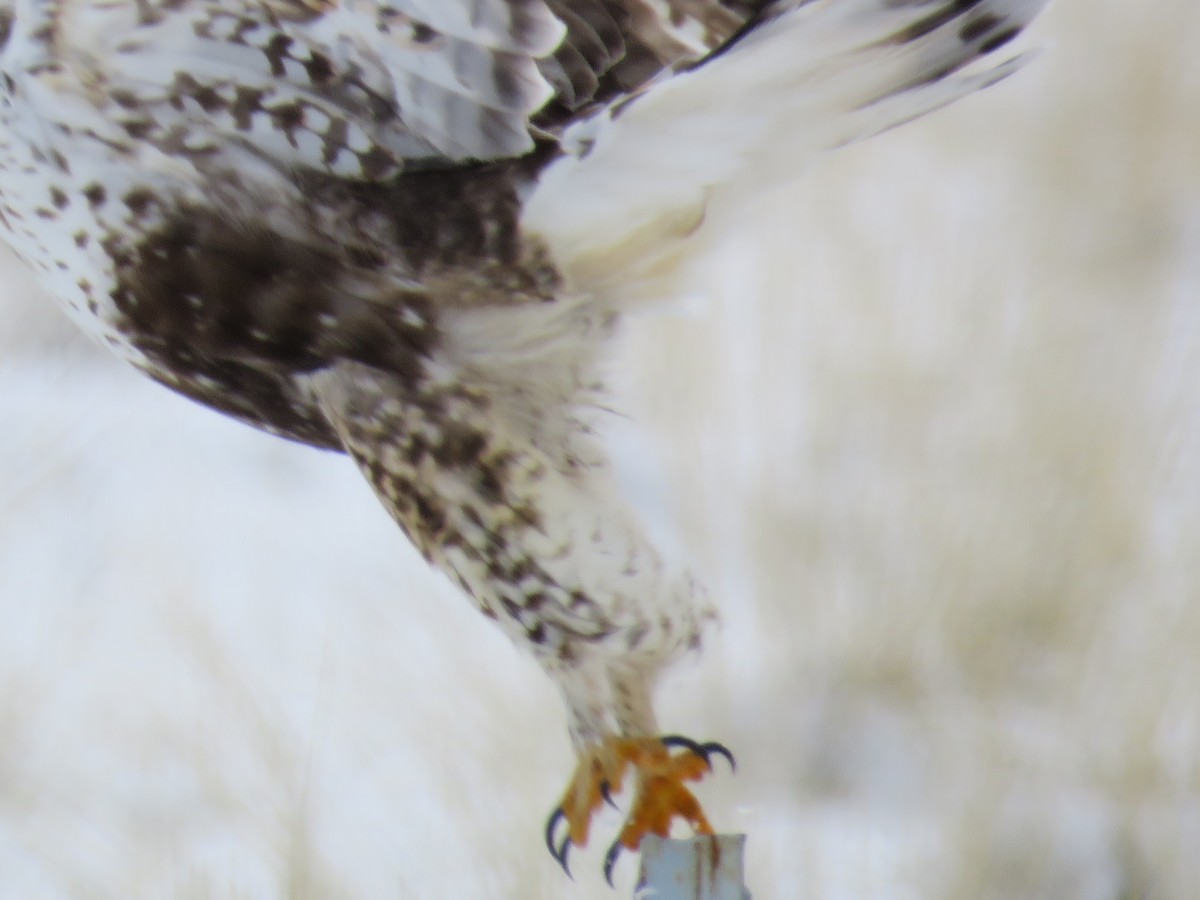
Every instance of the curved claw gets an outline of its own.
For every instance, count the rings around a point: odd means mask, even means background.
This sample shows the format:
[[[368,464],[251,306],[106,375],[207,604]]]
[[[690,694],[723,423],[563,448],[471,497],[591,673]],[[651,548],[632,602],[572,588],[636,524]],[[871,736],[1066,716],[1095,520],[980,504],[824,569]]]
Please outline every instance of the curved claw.
[[[615,888],[612,877],[614,867],[622,849],[622,844],[619,838],[609,848],[605,856],[603,870],[606,881],[611,888]]]
[[[558,851],[555,845],[555,835],[558,824],[566,818],[565,811],[562,806],[558,806],[551,814],[547,821],[544,834],[546,847],[552,856],[557,860],[559,856]]]
[[[557,847],[555,845],[555,840],[558,824],[566,818],[565,810],[560,806],[552,812],[547,822],[545,832],[545,843],[550,854],[563,869],[567,876],[573,880],[573,877],[569,869],[568,858],[569,851],[572,844],[569,831]]]
[[[728,762],[732,771],[736,772],[736,761],[731,751],[721,743],[717,742],[708,742],[701,745],[706,761],[712,753],[724,757]]]
[[[682,747],[699,757],[711,768],[711,756],[715,754],[724,757],[731,766],[731,770],[736,771],[736,762],[730,750],[722,744],[714,741],[702,744],[690,738],[680,735],[669,735],[661,738],[661,743],[666,747]]]
[[[572,842],[569,833],[563,840],[559,854],[556,857],[567,877],[573,881],[573,876],[569,868],[568,857]]]
[[[602,797],[607,804],[614,809],[619,809],[619,808],[612,796],[610,790],[610,783],[606,780],[602,780],[599,785],[599,789]]]
[[[660,739],[660,743],[666,748],[681,747],[686,749],[702,759],[707,763],[708,757],[705,746],[694,740],[685,736],[676,734],[664,736]]]

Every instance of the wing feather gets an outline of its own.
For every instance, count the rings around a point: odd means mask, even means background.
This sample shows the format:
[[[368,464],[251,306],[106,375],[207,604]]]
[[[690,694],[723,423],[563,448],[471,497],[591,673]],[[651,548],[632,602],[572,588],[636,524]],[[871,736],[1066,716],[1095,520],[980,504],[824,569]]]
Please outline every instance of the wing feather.
[[[609,292],[626,307],[664,295],[657,279],[700,222],[713,195],[736,184],[742,196],[795,176],[815,155],[902,124],[996,82],[1018,69],[1030,56],[997,53],[1037,15],[1048,0],[778,0],[761,23],[698,67],[652,83],[633,99],[569,127],[561,140],[567,152],[544,169],[523,207],[522,224],[528,232],[541,235],[562,269],[579,290],[598,295]]]
[[[383,180],[412,167],[440,167],[519,156],[579,118],[630,93],[668,67],[688,64],[730,36],[746,19],[745,7],[767,0],[189,0],[29,0],[52,26],[24,36],[30,46],[42,41],[44,57],[63,61],[81,96],[98,108],[98,120],[169,153],[250,153],[280,166],[310,168],[349,178]],[[42,77],[32,53],[27,74]],[[57,72],[55,90],[61,95],[65,72]]]

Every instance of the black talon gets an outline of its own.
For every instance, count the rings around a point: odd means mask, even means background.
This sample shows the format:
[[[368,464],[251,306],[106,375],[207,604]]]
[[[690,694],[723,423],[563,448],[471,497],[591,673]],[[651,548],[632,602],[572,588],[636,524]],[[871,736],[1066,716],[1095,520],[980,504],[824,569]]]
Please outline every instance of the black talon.
[[[610,786],[608,780],[602,780],[599,787],[600,792],[602,797],[608,805],[614,809],[619,809],[610,792]]]
[[[622,849],[620,838],[610,846],[605,856],[603,870],[606,881],[611,888],[615,888],[612,878],[613,870]]]
[[[568,857],[571,841],[569,830],[559,846],[555,847],[555,839],[558,824],[566,818],[565,810],[560,806],[553,811],[547,822],[545,833],[545,843],[550,854],[563,869],[567,876],[573,880],[568,863]]]
[[[730,764],[731,770],[736,771],[736,764],[733,754],[723,744],[716,742],[701,743],[681,735],[669,735],[661,738],[661,743],[668,748],[675,747],[683,747],[703,759],[711,770],[711,755],[715,754],[724,757]]]
[[[545,828],[545,843],[548,850],[553,857],[557,860],[559,857],[557,849],[555,845],[555,833],[559,822],[565,819],[565,810],[560,806],[554,810],[548,819]]]
[[[708,756],[704,745],[690,738],[680,735],[668,735],[660,738],[660,743],[666,748],[682,747],[695,754],[708,763]]]
[[[564,839],[562,843],[560,852],[557,858],[563,870],[569,879],[573,880],[573,876],[569,869],[568,858],[569,851],[572,845],[571,839],[569,833]]]
[[[734,757],[730,750],[722,744],[718,742],[708,742],[702,745],[706,760],[710,754],[716,754],[725,758],[728,762],[732,771],[736,772],[736,762]]]

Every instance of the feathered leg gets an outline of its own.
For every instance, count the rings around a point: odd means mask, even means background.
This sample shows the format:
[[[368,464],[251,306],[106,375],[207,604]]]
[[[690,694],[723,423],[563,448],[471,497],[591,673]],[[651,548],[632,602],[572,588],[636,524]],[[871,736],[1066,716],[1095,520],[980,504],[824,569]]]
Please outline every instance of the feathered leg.
[[[697,645],[703,624],[711,615],[690,576],[667,567],[617,498],[602,457],[587,439],[587,428],[573,418],[585,361],[578,355],[555,356],[553,340],[514,369],[508,354],[463,353],[450,342],[447,351],[415,375],[403,377],[355,363],[341,363],[311,377],[311,388],[323,411],[393,517],[427,558],[449,575],[520,644],[529,648],[564,692],[579,764],[547,833],[552,852],[565,867],[568,846],[586,843],[591,815],[633,772],[635,793],[629,818],[615,847],[636,848],[645,832],[667,833],[674,818],[684,818],[700,831],[711,830],[698,802],[683,783],[704,776],[714,746],[659,735],[650,693],[659,670],[688,647]],[[553,836],[560,818],[568,823],[566,838]]]

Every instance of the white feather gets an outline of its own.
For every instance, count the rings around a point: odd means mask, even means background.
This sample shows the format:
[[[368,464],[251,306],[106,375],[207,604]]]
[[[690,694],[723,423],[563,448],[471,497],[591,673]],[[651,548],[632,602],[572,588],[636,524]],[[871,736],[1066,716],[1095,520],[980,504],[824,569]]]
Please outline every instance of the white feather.
[[[639,300],[639,286],[652,289],[654,275],[671,264],[684,239],[701,221],[712,190],[724,186],[766,185],[797,174],[813,155],[877,133],[931,111],[1007,76],[1029,58],[1020,55],[979,71],[959,71],[959,66],[987,52],[988,37],[975,38],[969,25],[993,24],[993,35],[1025,26],[1046,0],[983,0],[968,9],[945,2],[890,0],[801,0],[701,67],[654,83],[631,103],[573,127],[566,137],[573,151],[549,168],[527,200],[523,221],[528,231],[541,235],[579,292],[615,295],[625,304]]]

